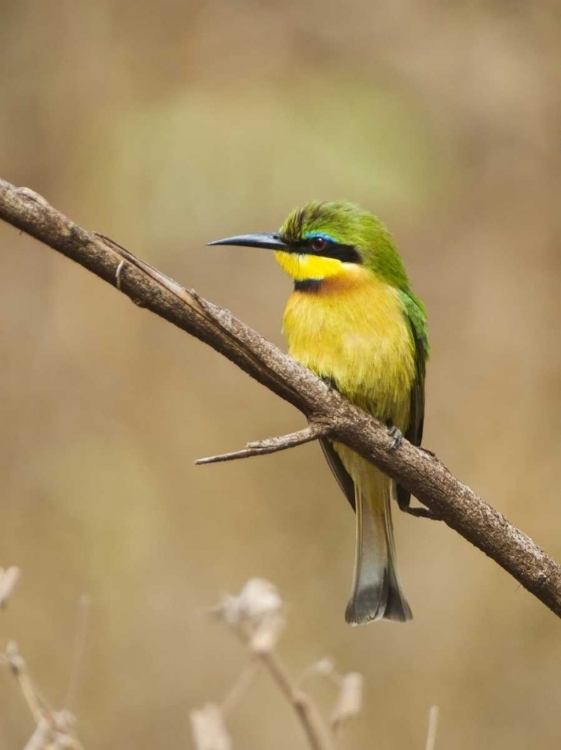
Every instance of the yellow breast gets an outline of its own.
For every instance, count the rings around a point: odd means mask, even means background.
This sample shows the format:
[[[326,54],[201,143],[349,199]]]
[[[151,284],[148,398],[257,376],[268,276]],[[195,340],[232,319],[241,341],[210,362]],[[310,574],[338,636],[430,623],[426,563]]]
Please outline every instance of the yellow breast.
[[[396,290],[374,276],[363,267],[357,266],[355,272],[325,279],[317,291],[295,291],[290,297],[284,314],[283,327],[292,356],[318,375],[333,379],[338,389],[348,398],[381,419],[390,420],[403,431],[407,428],[409,417],[410,393],[415,375],[414,346],[400,299]]]

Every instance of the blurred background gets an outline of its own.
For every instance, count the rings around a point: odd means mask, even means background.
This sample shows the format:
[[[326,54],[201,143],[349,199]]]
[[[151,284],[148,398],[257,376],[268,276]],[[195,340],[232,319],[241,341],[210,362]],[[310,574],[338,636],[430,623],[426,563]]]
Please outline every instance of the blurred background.
[[[433,354],[428,373],[425,443],[460,477],[559,560],[561,549],[558,473],[561,460],[560,232],[561,154],[561,13],[558,3],[323,0],[265,2],[212,0],[149,3],[72,0],[0,2],[0,177],[33,188],[81,225],[109,235],[186,286],[224,306],[282,347],[280,320],[290,285],[269,254],[250,249],[206,248],[204,243],[228,234],[277,229],[290,208],[312,199],[352,199],[378,214],[394,233],[416,291],[428,306]],[[302,416],[208,348],[134,305],[92,275],[6,225],[1,226],[0,510],[0,564],[21,566],[24,576],[13,602],[0,616],[0,635],[17,639],[32,674],[56,708],[62,704],[69,680],[79,597],[91,596],[88,645],[74,704],[86,748],[190,748],[188,711],[210,700],[221,702],[247,658],[238,642],[204,613],[225,591],[237,592],[249,577],[264,576],[277,584],[289,607],[289,627],[279,649],[294,674],[329,653],[342,671],[360,670],[366,678],[365,713],[348,731],[348,749],[423,747],[430,704],[441,705],[440,747],[555,748],[560,744],[560,622],[491,561],[445,526],[396,514],[401,576],[416,618],[405,627],[382,624],[351,630],[343,620],[353,561],[354,519],[315,445],[245,462],[195,468],[195,458],[242,447],[244,442],[301,428]],[[307,744],[289,709],[264,674],[230,721],[236,748],[303,749]],[[21,748],[31,733],[33,724],[12,677],[0,674],[0,749]],[[319,689],[320,704],[328,708],[332,693]]]

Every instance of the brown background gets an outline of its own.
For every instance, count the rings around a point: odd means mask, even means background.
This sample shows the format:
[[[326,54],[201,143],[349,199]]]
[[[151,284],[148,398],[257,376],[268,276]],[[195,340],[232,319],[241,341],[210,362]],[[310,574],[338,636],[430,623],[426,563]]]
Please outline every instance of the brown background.
[[[561,10],[556,2],[308,2],[154,2],[21,1],[0,4],[0,176],[33,188],[82,225],[108,234],[186,285],[226,307],[281,346],[280,317],[290,286],[269,254],[250,249],[206,248],[204,242],[233,233],[277,229],[289,209],[311,198],[355,200],[379,214],[394,232],[416,290],[429,309],[433,355],[429,369],[425,441],[458,476],[560,559],[559,465],[561,460],[560,236],[561,154]],[[365,713],[349,732],[348,748],[422,748],[429,705],[441,705],[441,748],[557,748],[561,732],[560,622],[489,560],[446,527],[405,517],[396,518],[401,572],[416,618],[405,627],[380,624],[353,630],[342,621],[353,559],[353,517],[314,445],[247,462],[195,469],[193,459],[302,426],[301,416],[201,344],[138,308],[96,278],[5,225],[0,227],[1,465],[0,565],[18,564],[25,574],[16,597],[0,618],[0,634],[17,639],[33,675],[56,708],[63,702],[69,675],[78,598],[87,592],[92,600],[89,643],[76,702],[80,733],[87,748],[190,748],[188,710],[227,693],[246,657],[233,637],[206,619],[204,609],[254,575],[272,579],[289,604],[290,626],[280,648],[294,674],[326,653],[344,670],[361,670],[366,677]],[[264,675],[230,722],[237,748],[305,748],[306,744],[288,709]],[[20,694],[8,673],[0,677],[0,749],[22,748],[33,728]],[[319,688],[322,705],[329,706],[330,690]]]

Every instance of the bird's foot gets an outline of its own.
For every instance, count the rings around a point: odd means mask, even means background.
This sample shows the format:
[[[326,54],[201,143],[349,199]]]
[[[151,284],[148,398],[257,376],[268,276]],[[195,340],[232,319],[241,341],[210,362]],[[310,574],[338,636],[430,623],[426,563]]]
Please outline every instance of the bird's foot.
[[[418,517],[425,518],[430,520],[439,521],[443,519],[440,516],[429,509],[424,507],[400,506],[400,510],[414,517]]]
[[[433,451],[429,449],[422,446],[418,446],[419,450],[420,450],[424,453],[432,458],[437,458],[436,453]]]
[[[328,388],[329,391],[336,390],[336,385],[334,380],[328,376],[321,376],[321,380],[325,383]]]
[[[401,446],[403,439],[403,435],[401,431],[395,425],[389,426],[389,434],[392,439],[392,442],[390,446],[390,450],[397,450]]]

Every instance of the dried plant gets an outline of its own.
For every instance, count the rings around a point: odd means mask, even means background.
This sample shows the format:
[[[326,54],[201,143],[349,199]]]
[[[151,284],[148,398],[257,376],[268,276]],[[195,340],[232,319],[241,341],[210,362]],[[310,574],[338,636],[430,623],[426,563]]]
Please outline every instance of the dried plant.
[[[335,750],[339,747],[343,729],[348,722],[360,715],[363,703],[363,676],[355,671],[339,675],[331,659],[325,658],[307,667],[297,681],[293,678],[277,651],[279,640],[286,625],[286,607],[276,587],[267,580],[255,578],[247,582],[238,596],[225,596],[210,611],[211,616],[225,624],[242,642],[248,653],[248,660],[234,684],[220,704],[210,703],[189,712],[195,750],[233,750],[233,742],[227,727],[227,720],[247,695],[258,673],[263,670],[268,672],[280,693],[291,705],[312,750]],[[22,750],[82,750],[83,746],[76,732],[74,715],[68,709],[75,692],[86,639],[90,599],[84,595],[80,600],[80,608],[71,674],[64,707],[60,710],[53,710],[33,679],[15,641],[9,639],[0,653],[0,665],[4,665],[15,678],[35,724],[35,729]],[[313,676],[320,676],[334,686],[336,693],[333,707],[329,719],[323,716],[305,686]],[[6,606],[20,577],[19,568],[0,569],[0,605]],[[433,706],[430,711],[426,750],[435,750],[438,708]]]
[[[67,707],[60,710],[53,710],[31,677],[25,660],[21,654],[15,641],[9,639],[0,653],[0,663],[7,667],[17,682],[36,726],[31,736],[25,745],[23,750],[79,750],[83,747],[75,731],[75,718]],[[5,570],[0,568],[0,605],[4,607],[13,593],[16,584],[20,577],[19,569],[12,567]],[[75,689],[85,634],[85,624],[78,629],[76,642],[77,646],[67,697],[67,705]],[[82,624],[86,622],[87,611],[83,606],[81,617]]]
[[[221,704],[209,703],[191,712],[191,727],[196,750],[232,750],[233,742],[227,727],[227,719],[246,696],[260,670],[266,670],[282,695],[291,705],[312,750],[336,750],[340,745],[343,729],[347,723],[361,714],[363,702],[363,676],[355,671],[339,675],[331,659],[325,658],[309,666],[297,681],[292,677],[276,648],[286,624],[286,607],[277,589],[271,582],[261,579],[250,579],[238,596],[226,596],[211,610],[211,614],[230,628],[243,643],[248,653],[248,661],[230,691]],[[330,718],[324,717],[305,686],[313,675],[322,677],[335,687],[336,694]],[[438,707],[431,707],[426,750],[435,750]]]

